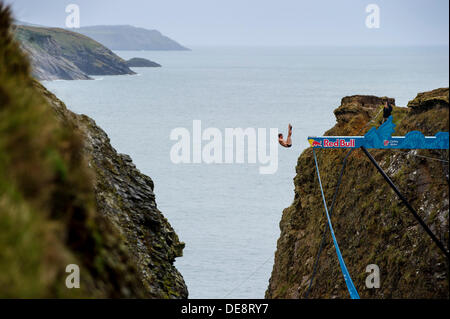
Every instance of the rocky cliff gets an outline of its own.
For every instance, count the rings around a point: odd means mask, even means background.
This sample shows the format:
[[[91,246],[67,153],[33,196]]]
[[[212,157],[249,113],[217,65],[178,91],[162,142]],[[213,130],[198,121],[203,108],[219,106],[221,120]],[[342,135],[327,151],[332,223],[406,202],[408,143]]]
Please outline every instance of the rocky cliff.
[[[181,256],[184,245],[157,207],[151,178],[140,173],[128,156],[118,153],[111,147],[108,137],[90,118],[70,112],[63,103],[41,85],[30,77],[30,67],[18,46],[14,41],[10,29],[10,13],[0,4],[0,297],[39,297],[166,298],[186,298],[188,293],[181,275],[173,265],[175,258]],[[68,289],[65,284],[67,264],[80,266],[80,289]]]
[[[176,257],[181,257],[184,246],[167,220],[157,208],[154,192],[154,185],[151,178],[143,174],[137,169],[128,155],[118,153],[111,145],[108,137],[104,131],[96,125],[92,119],[84,115],[77,115],[68,110],[63,103],[41,85],[35,82],[36,86],[56,113],[60,121],[66,126],[72,128],[81,135],[83,142],[83,153],[94,176],[94,191],[97,213],[109,221],[120,236],[121,242],[128,250],[132,261],[137,267],[137,277],[144,286],[147,296],[157,298],[165,297],[172,298],[187,297],[187,289],[181,275],[173,265]]]
[[[143,58],[133,58],[127,61],[126,62],[129,67],[161,67],[161,65],[157,63],[147,59]]]
[[[349,158],[332,217],[333,226],[345,261],[361,298],[449,298],[449,277],[447,260],[386,183],[361,150],[355,150]],[[267,298],[303,298],[310,282],[314,263],[326,224],[326,219],[315,170],[312,148],[308,148],[300,155],[296,168],[294,199],[292,205],[284,210],[280,224],[281,234],[278,240],[273,269],[266,295]],[[441,241],[448,245],[449,239],[449,186],[448,150],[369,150]],[[395,135],[403,135],[412,130],[418,130],[427,135],[449,130],[449,88],[444,88],[418,94],[406,107],[394,107],[393,116],[397,125]],[[385,99],[372,96],[352,96],[343,98],[341,104],[335,111],[337,124],[324,135],[355,135],[362,129],[361,135],[368,131],[371,125],[365,126],[378,112]],[[317,272],[308,298],[349,298],[329,231],[326,243],[319,260]],[[325,195],[330,207],[343,159],[347,150],[318,150],[318,159]],[[379,265],[381,276],[381,288],[369,289],[365,287],[366,267],[369,263]],[[429,159],[421,156],[444,159],[448,162]],[[372,123],[379,125],[380,116]]]
[[[63,79],[67,80],[80,79],[90,79],[89,75],[114,75],[135,74],[129,68],[124,60],[119,57],[110,50],[99,43],[83,35],[63,29],[26,26],[15,26],[15,34],[21,45],[22,49],[26,52],[30,59],[32,64],[34,77],[40,80],[50,80]]]

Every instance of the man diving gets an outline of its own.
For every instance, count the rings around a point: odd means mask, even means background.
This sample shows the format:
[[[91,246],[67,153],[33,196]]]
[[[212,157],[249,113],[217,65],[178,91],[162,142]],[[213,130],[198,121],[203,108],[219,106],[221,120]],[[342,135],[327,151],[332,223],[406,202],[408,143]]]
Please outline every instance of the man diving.
[[[283,146],[284,147],[288,148],[292,146],[292,141],[291,137],[292,133],[292,126],[293,125],[289,124],[288,129],[288,135],[286,141],[283,138],[283,134],[279,133],[278,136],[278,138],[279,144]]]

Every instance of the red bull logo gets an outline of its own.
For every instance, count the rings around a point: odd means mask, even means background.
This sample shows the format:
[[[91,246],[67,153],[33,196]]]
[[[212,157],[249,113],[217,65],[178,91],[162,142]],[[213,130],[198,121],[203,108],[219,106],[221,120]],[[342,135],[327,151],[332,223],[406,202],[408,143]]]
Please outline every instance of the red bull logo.
[[[322,147],[322,146],[321,142],[313,140],[314,139],[310,139],[308,140],[309,142],[311,147]]]
[[[338,147],[350,148],[355,147],[355,139],[351,139],[348,141],[345,139],[340,139],[332,140],[324,139],[323,142],[323,147],[337,148]]]
[[[354,139],[334,138],[332,139],[324,138],[323,141],[317,141],[313,139],[309,139],[310,146],[313,147],[334,148],[354,148],[356,143]]]

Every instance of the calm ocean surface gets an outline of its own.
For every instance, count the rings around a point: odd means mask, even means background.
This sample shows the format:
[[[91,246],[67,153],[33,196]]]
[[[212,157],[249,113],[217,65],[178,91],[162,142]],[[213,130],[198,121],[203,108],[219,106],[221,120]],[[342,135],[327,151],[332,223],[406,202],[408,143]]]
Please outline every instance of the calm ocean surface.
[[[168,219],[186,246],[183,257],[175,262],[186,281],[191,298],[263,298],[272,268],[282,210],[293,201],[293,181],[297,157],[307,145],[306,136],[322,133],[334,125],[335,118],[332,112],[346,95],[365,94],[394,97],[397,105],[404,105],[419,92],[449,85],[449,47],[433,48],[304,48],[195,47],[190,52],[125,51],[115,52],[123,58],[144,57],[162,64],[163,68],[134,68],[138,75],[96,77],[97,81],[64,81],[44,82],[45,86],[63,100],[72,111],[89,115],[107,132],[113,145],[119,152],[129,154],[139,169],[154,180],[158,207]],[[169,139],[171,129],[184,126],[192,133],[192,120],[202,120],[202,128],[217,127],[224,133],[224,128],[266,128],[275,127],[285,134],[288,122],[293,124],[293,147],[289,149],[278,148],[278,171],[272,175],[260,175],[258,171],[259,164],[173,164],[170,159],[170,149],[175,142]]]

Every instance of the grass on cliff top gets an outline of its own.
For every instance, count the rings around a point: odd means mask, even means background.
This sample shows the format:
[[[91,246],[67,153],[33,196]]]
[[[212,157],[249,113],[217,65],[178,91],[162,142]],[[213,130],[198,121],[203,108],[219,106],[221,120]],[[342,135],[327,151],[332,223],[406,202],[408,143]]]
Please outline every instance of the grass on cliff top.
[[[40,48],[42,42],[45,37],[50,37],[59,44],[62,50],[64,55],[76,55],[79,50],[91,51],[100,50],[107,50],[103,45],[88,37],[78,33],[60,28],[50,28],[26,26],[17,26],[13,29],[15,30],[15,35],[19,41],[23,41],[36,48]]]
[[[80,158],[82,144],[80,138],[71,130],[60,125],[49,106],[35,89],[34,81],[30,76],[30,67],[12,36],[10,28],[11,22],[9,10],[0,3],[0,297],[76,297],[84,293],[83,289],[65,289],[65,266],[70,263],[79,263],[74,249],[77,244],[69,230],[74,231],[87,228],[92,221],[90,215],[93,204],[91,179],[84,163]],[[81,236],[78,241],[84,241]]]
[[[77,123],[61,102],[30,76],[30,64],[13,38],[10,13],[0,2],[0,298],[44,298],[99,297],[103,298],[134,297],[142,298],[150,296],[137,275],[138,270],[120,232],[105,216],[96,213],[94,185],[94,171],[89,168],[86,162],[83,140]],[[80,289],[66,289],[66,266],[73,263],[80,266]]]

